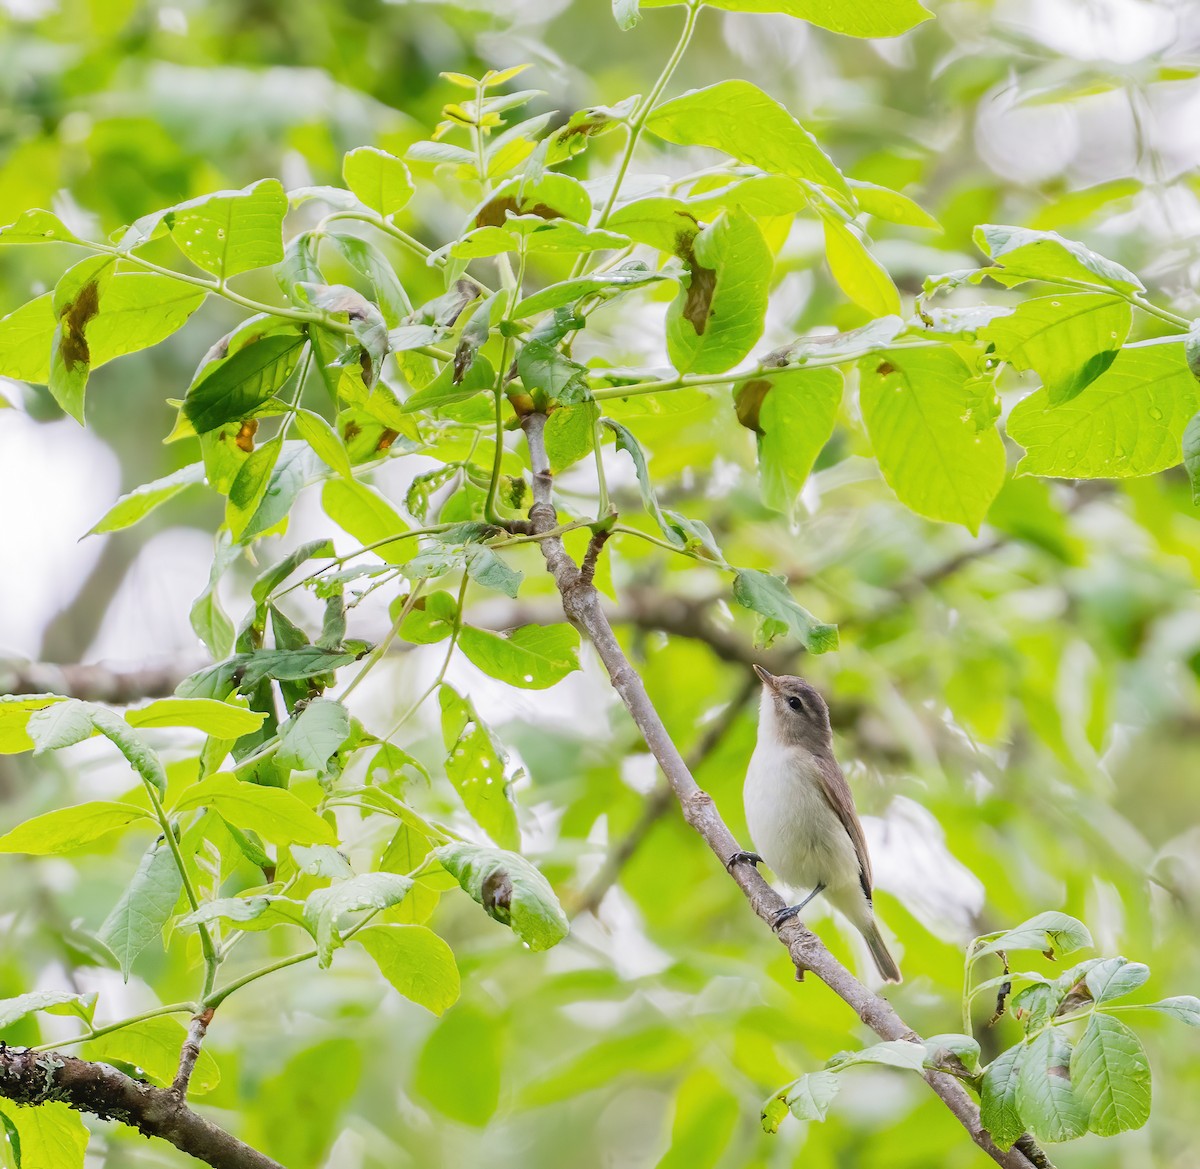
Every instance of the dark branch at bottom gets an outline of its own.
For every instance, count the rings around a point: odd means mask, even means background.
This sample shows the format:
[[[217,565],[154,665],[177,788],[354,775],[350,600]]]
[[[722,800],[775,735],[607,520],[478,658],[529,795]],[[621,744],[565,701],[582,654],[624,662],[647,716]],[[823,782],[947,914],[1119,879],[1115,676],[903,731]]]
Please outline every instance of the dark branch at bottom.
[[[0,1095],[19,1105],[37,1106],[52,1102],[64,1103],[75,1110],[128,1125],[148,1137],[158,1138],[216,1169],[285,1169],[278,1162],[264,1155],[188,1108],[179,1093],[142,1083],[109,1066],[50,1051],[39,1052],[0,1045]]]

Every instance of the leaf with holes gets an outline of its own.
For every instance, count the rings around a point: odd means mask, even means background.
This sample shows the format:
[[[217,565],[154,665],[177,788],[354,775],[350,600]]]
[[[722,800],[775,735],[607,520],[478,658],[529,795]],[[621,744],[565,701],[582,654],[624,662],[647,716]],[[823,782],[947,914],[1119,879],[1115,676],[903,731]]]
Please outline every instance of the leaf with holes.
[[[514,849],[520,846],[520,838],[515,806],[505,774],[504,758],[490,731],[479,719],[471,703],[444,683],[439,690],[444,745],[447,752],[446,773],[473,819],[500,847]]]

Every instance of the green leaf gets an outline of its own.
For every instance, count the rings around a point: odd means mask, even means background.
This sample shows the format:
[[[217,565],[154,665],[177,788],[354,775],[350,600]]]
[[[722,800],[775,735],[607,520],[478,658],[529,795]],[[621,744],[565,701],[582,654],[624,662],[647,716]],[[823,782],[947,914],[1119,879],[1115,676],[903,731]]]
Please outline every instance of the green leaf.
[[[223,280],[239,273],[275,264],[283,260],[282,223],[288,208],[287,196],[278,180],[270,177],[238,191],[222,191],[180,204],[164,213],[164,219],[174,240],[185,256],[197,266]]]
[[[1125,300],[1103,294],[1081,293],[1035,298],[1019,304],[1012,313],[994,320],[978,331],[980,339],[993,343],[997,355],[1020,370],[1035,370],[1040,376],[1052,407],[1070,400],[1110,367],[1125,341],[1132,321],[1132,309]]]
[[[57,1014],[64,1013],[62,1008],[70,1003],[81,1009],[94,996],[71,992],[53,991],[35,991],[7,999],[0,1000],[0,1031],[4,1030],[28,1015],[40,1011],[47,1011]]]
[[[1150,474],[1180,463],[1182,438],[1188,422],[1200,406],[1200,388],[1188,369],[1181,344],[1157,344],[1122,349],[1109,369],[1064,405],[1052,406],[1047,389],[1036,390],[1015,406],[1007,422],[1008,435],[1027,450],[1018,473],[1077,478],[1120,478]]]
[[[698,90],[693,90],[652,110],[645,128],[661,138],[680,145],[712,147],[770,173],[790,176],[829,188],[849,204],[853,202],[845,178],[806,129],[786,109],[752,83],[742,80],[729,80]]]
[[[603,418],[600,422],[614,432],[616,448],[630,454],[633,461],[644,506],[649,514],[653,517],[668,540],[679,547],[683,547],[685,543],[683,536],[667,517],[658,502],[648,468],[645,452],[636,438],[624,425],[610,418]]]
[[[487,226],[473,230],[450,247],[450,256],[460,259],[487,258],[523,248],[527,253],[572,254],[579,255],[601,250],[614,250],[626,247],[630,242],[627,236],[607,230],[587,227],[565,219],[547,221],[536,215],[507,218],[504,227]]]
[[[86,1058],[109,1062],[116,1061],[139,1068],[147,1078],[162,1086],[171,1084],[176,1073],[181,1050],[187,1035],[184,1025],[170,1017],[160,1016],[140,1021],[104,1036],[89,1040],[83,1048],[83,1054]],[[189,1086],[189,1093],[204,1094],[213,1091],[220,1082],[220,1071],[211,1053],[206,1047],[201,1049]]]
[[[728,11],[754,13],[779,13],[795,17],[844,35],[869,38],[898,36],[933,16],[916,0],[854,0],[853,4],[838,0],[705,0],[706,6]],[[647,8],[678,4],[682,0],[641,0],[641,6]]]
[[[527,625],[503,634],[494,633],[466,625],[460,633],[459,646],[470,661],[490,676],[520,688],[531,689],[545,689],[560,681],[570,673],[580,668],[578,659],[579,635],[573,626],[564,623],[549,626]]]
[[[321,538],[303,543],[281,560],[262,572],[256,579],[251,589],[251,596],[256,604],[261,605],[268,599],[278,586],[288,579],[297,568],[311,559],[333,557],[335,553],[332,541],[325,538]]]
[[[790,515],[818,455],[832,435],[842,397],[843,378],[837,369],[785,370],[739,383],[734,390],[739,420],[758,432],[758,455],[759,477],[763,500],[768,506]]]
[[[29,719],[34,712],[69,700],[56,695],[15,696],[2,695],[0,699],[0,754],[12,754],[34,749],[36,745],[27,730]]]
[[[629,31],[637,25],[641,19],[640,8],[640,0],[612,0],[613,17],[621,31]]]
[[[573,406],[561,406],[548,416],[544,434],[546,447],[552,473],[557,475],[594,450],[595,426],[599,411],[595,402],[584,402]]]
[[[408,526],[390,502],[376,490],[354,480],[329,480],[322,489],[322,506],[327,515],[340,527],[365,545],[375,544],[408,531]],[[412,559],[417,549],[416,540],[397,539],[380,545],[373,550],[383,560],[391,564],[402,564]]]
[[[1070,1074],[1072,1058],[1071,1044],[1061,1029],[1048,1028],[1037,1035],[1029,1044],[1021,1060],[1017,1078],[1016,1103],[1022,1122],[1034,1136],[1047,1141],[1065,1141],[1082,1135],[1088,1128],[1089,1106],[1075,1089]]]
[[[654,1169],[713,1169],[719,1163],[735,1132],[739,1130],[742,1109],[739,1097],[721,1074],[701,1065],[688,1074],[677,1092],[669,1149]]]
[[[434,854],[443,867],[454,876],[462,888],[496,920],[509,926],[531,950],[538,951],[553,947],[568,934],[569,924],[549,882],[531,863],[516,853],[462,842],[453,842],[434,849]]]
[[[225,424],[251,415],[270,400],[292,375],[306,341],[300,333],[278,333],[265,336],[243,347],[202,377],[189,389],[183,405],[184,414],[198,433],[211,431]]]
[[[801,642],[811,653],[823,653],[836,649],[838,644],[837,627],[821,622],[794,600],[785,581],[779,577],[752,569],[737,569],[733,584],[733,595],[735,600],[744,607],[758,613],[769,621],[778,623]]]
[[[1200,998],[1188,995],[1170,997],[1151,1004],[1146,1004],[1147,1008],[1165,1013],[1191,1026],[1200,1027]]]
[[[89,1134],[81,1115],[64,1103],[52,1101],[34,1106],[20,1107],[4,1099],[0,1104],[0,1116],[9,1121],[15,1131],[15,1139],[11,1140],[13,1151],[19,1150],[19,1169],[83,1169]]]
[[[468,575],[477,583],[515,599],[523,578],[522,573],[509,567],[498,554],[489,547],[482,544],[471,544],[468,549],[466,563]]]
[[[293,715],[281,729],[276,761],[281,767],[325,772],[330,759],[342,746],[350,736],[350,714],[340,702],[318,697],[309,701],[299,713]]]
[[[329,965],[333,951],[340,942],[336,932],[339,919],[346,913],[384,909],[402,902],[412,889],[413,883],[407,876],[385,872],[376,872],[354,877],[317,890],[310,894],[305,904],[304,916],[317,937],[319,965],[324,968]]]
[[[537,409],[545,411],[557,405],[582,402],[588,395],[586,367],[570,359],[554,345],[542,340],[530,340],[521,349],[517,358],[517,368],[524,388],[533,398]]]
[[[471,703],[457,694],[450,686],[444,684],[439,688],[443,741],[447,752],[446,773],[473,819],[502,848],[519,848],[520,836],[515,806],[505,774],[505,762],[498,744],[487,727],[478,717]]]
[[[667,310],[667,348],[672,364],[681,373],[720,373],[729,369],[747,355],[762,335],[774,259],[758,226],[750,216],[737,210],[725,213],[694,237],[687,260],[688,273],[680,292]]]
[[[137,523],[157,507],[171,499],[190,486],[205,482],[205,467],[203,463],[196,463],[184,467],[162,478],[140,486],[120,498],[89,531],[89,535],[121,530]]]
[[[458,612],[457,602],[451,594],[442,589],[418,599],[400,626],[399,635],[408,642],[419,645],[432,644],[445,639],[453,631]]]
[[[1086,926],[1075,918],[1056,911],[1047,911],[1039,914],[971,951],[975,957],[999,951],[1020,950],[1036,950],[1058,954],[1068,954],[1093,944],[1091,935]]]
[[[955,1057],[971,1072],[978,1071],[981,1055],[980,1043],[972,1037],[961,1033],[945,1033],[927,1037],[923,1040],[926,1052],[926,1067],[934,1064],[947,1053]]]
[[[176,923],[177,928],[185,929],[219,920],[227,920],[240,925],[259,920],[273,905],[289,899],[265,896],[223,898],[203,902],[198,909],[179,918]],[[299,908],[300,902],[289,902]]]
[[[1090,1017],[1086,1028],[1071,1056],[1070,1075],[1076,1093],[1090,1110],[1087,1122],[1088,1129],[1101,1136],[1111,1136],[1124,1131],[1140,1128],[1149,1119],[1151,1104],[1151,1071],[1145,1051],[1135,1033],[1114,1017],[1096,1011]]]
[[[95,801],[48,812],[25,821],[0,838],[0,853],[22,853],[30,855],[53,855],[69,852],[142,819],[152,819],[147,811],[130,804],[102,801]]]
[[[836,1073],[826,1070],[820,1070],[800,1077],[789,1086],[784,1095],[784,1101],[792,1115],[801,1120],[810,1121],[815,1120],[820,1121],[826,1118],[828,1111],[840,1088],[841,1082]]]
[[[201,807],[210,807],[222,817],[239,828],[252,831],[276,845],[301,844],[337,844],[337,837],[332,827],[293,793],[285,789],[246,783],[227,773],[221,773],[203,780],[185,790],[173,809],[177,813]]]
[[[369,926],[355,933],[353,940],[364,947],[375,961],[383,975],[399,993],[440,1016],[457,1001],[460,993],[460,979],[453,953],[443,939],[421,924]]]
[[[52,705],[48,705],[29,714],[25,726],[26,731],[33,743],[35,754],[70,746],[89,738],[96,730],[92,717],[93,707],[88,703],[74,699],[68,699]]]
[[[1094,1000],[1098,1004],[1124,997],[1140,987],[1149,979],[1150,968],[1142,963],[1128,961],[1122,957],[1101,960],[1089,968],[1086,974],[1086,985]]]
[[[860,402],[864,421],[885,480],[907,507],[928,518],[964,524],[974,535],[1004,481],[1005,459],[1002,439],[991,424],[980,430],[969,411],[966,386],[971,374],[967,366],[951,349],[892,350],[880,358],[867,358],[861,363]]]
[[[348,151],[343,160],[343,178],[350,190],[367,206],[385,216],[391,215],[405,207],[415,192],[410,172],[402,160],[382,150],[367,146]]]
[[[1007,1150],[1026,1130],[1018,1107],[1017,1094],[1021,1064],[1027,1049],[1022,1043],[1003,1052],[988,1065],[983,1077],[980,1101],[980,1115],[982,1124],[1000,1148]]]
[[[502,1034],[499,1024],[468,1003],[463,1003],[444,1017],[431,1032],[418,1057],[414,1075],[414,1086],[418,1095],[442,1114],[462,1124],[482,1129],[496,1112],[499,1101],[503,1067]]]
[[[98,937],[117,958],[126,983],[135,959],[144,948],[161,935],[162,929],[173,914],[182,890],[182,879],[172,851],[163,840],[152,845],[143,856],[130,883],[98,931]]]
[[[80,243],[79,238],[72,233],[57,215],[42,209],[31,209],[23,212],[15,222],[0,228],[0,243],[9,244],[19,244],[53,242]]]
[[[826,259],[834,279],[845,294],[856,304],[876,318],[901,314],[899,294],[889,274],[868,250],[863,242],[853,231],[831,216],[823,216]]]
[[[851,178],[847,181],[856,200],[863,212],[893,223],[941,231],[941,225],[917,203],[906,195],[883,186]]]
[[[166,698],[152,702],[145,706],[127,710],[124,716],[131,726],[140,728],[177,727],[192,727],[218,739],[234,739],[258,730],[266,716],[261,712],[209,699]]]
[[[0,375],[29,382],[44,384],[49,376],[51,349],[57,324],[53,308],[53,293],[47,292],[13,311],[0,320]]]
[[[154,789],[161,798],[165,795],[167,784],[166,772],[161,759],[148,745],[139,733],[114,712],[104,707],[88,704],[93,725],[115,745],[145,784]]]
[[[922,1071],[926,1058],[926,1050],[923,1043],[905,1040],[893,1040],[880,1042],[859,1050],[841,1053],[830,1061],[829,1067],[839,1069],[862,1064],[879,1064],[905,1070]]]
[[[353,469],[345,446],[341,438],[326,419],[311,411],[301,408],[296,411],[294,421],[298,432],[325,464],[348,480],[353,479]]]
[[[1192,493],[1192,501],[1194,505],[1200,504],[1200,413],[1192,417],[1185,428],[1182,440],[1182,455],[1185,468],[1188,475]]]
[[[1080,281],[1093,285],[1105,285],[1123,294],[1130,294],[1144,291],[1144,286],[1134,274],[1120,265],[1101,256],[1075,241],[1068,240],[1055,232],[1000,225],[981,225],[975,228],[974,238],[977,246],[1002,267],[1006,276],[1027,279]]]
[[[541,314],[562,306],[574,304],[585,297],[608,299],[622,292],[673,278],[667,273],[653,271],[640,261],[631,261],[611,271],[578,277],[551,285],[521,300],[511,314],[511,319],[518,320]]]
[[[496,380],[495,371],[486,358],[478,356],[458,382],[454,381],[453,362],[447,362],[437,377],[428,385],[409,396],[400,408],[405,415],[425,410],[438,409],[468,400],[484,389],[492,389]]]

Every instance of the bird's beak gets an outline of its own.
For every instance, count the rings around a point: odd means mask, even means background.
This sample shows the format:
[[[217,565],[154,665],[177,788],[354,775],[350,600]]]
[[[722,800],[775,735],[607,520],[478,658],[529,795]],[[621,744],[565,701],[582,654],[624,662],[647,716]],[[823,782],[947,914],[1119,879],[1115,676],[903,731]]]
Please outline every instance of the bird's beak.
[[[753,669],[763,684],[774,688],[776,677],[760,665],[754,663]]]

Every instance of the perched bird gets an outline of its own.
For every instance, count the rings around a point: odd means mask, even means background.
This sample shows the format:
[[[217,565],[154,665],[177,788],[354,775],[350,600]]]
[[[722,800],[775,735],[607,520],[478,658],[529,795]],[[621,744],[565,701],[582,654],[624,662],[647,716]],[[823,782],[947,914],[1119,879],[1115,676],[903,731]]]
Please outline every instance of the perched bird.
[[[887,981],[901,981],[901,975],[878,930],[872,906],[872,873],[865,839],[848,784],[834,756],[828,708],[818,691],[798,676],[775,676],[756,664],[755,669],[763,684],[757,741],[745,779],[744,798],[747,823],[757,853],[739,852],[729,859],[729,865],[765,862],[787,886],[813,889],[800,903],[781,910],[771,924],[776,930],[821,892],[862,933],[881,976]]]

